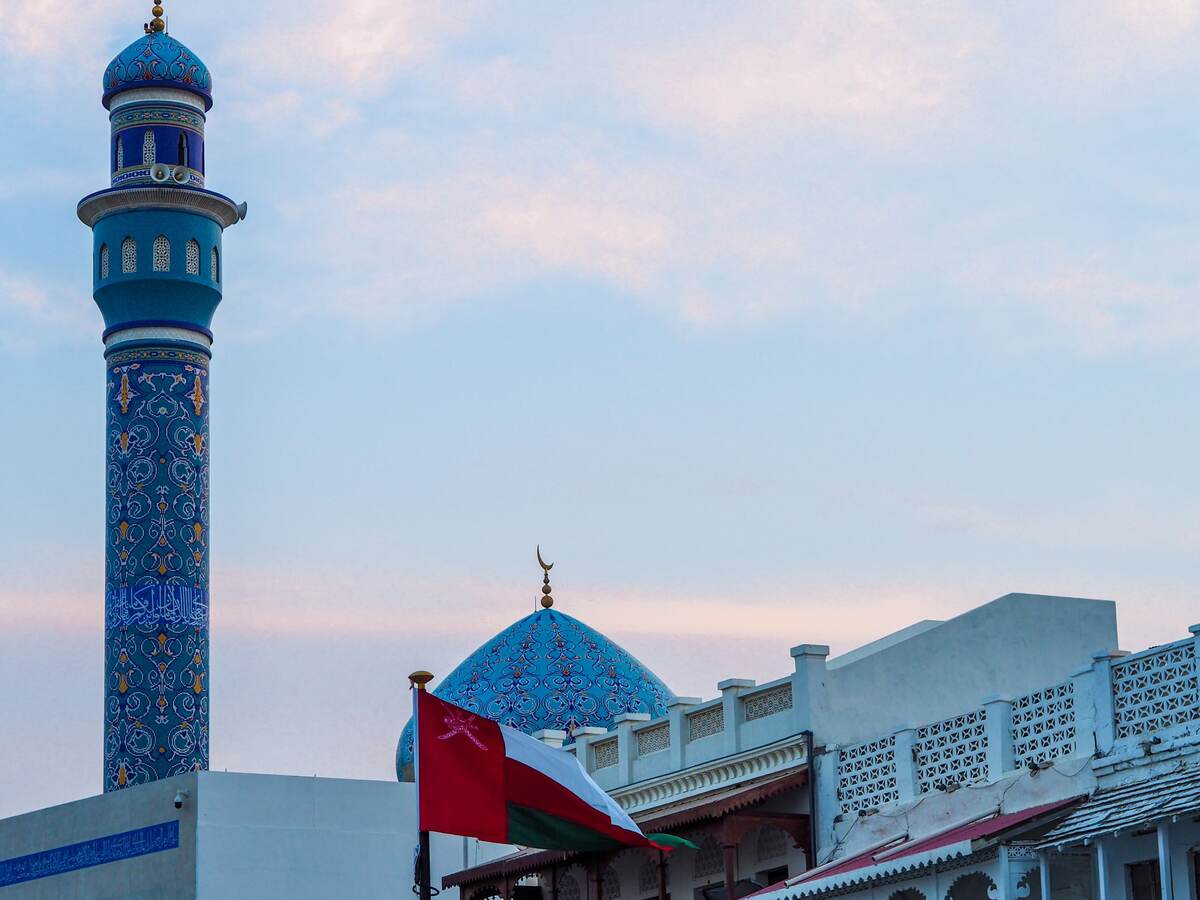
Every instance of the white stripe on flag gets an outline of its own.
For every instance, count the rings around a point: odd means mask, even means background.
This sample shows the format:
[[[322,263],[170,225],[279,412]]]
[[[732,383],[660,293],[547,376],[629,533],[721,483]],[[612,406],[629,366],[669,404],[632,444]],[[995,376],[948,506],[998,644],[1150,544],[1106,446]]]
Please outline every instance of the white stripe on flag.
[[[539,772],[563,786],[589,806],[609,816],[613,825],[637,834],[642,834],[641,830],[617,803],[597,785],[574,755],[551,747],[528,735],[504,725],[499,725],[504,738],[506,756]]]

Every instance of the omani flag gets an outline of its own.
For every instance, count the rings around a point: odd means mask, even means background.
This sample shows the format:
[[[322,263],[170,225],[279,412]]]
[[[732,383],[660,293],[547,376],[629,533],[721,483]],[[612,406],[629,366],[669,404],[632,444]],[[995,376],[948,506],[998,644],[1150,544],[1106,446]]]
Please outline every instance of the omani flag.
[[[599,788],[573,755],[550,747],[523,733],[436,698],[428,691],[418,690],[417,695],[417,769],[420,830],[468,836],[495,843],[559,850],[599,850],[622,846],[669,848],[648,839],[615,801]]]

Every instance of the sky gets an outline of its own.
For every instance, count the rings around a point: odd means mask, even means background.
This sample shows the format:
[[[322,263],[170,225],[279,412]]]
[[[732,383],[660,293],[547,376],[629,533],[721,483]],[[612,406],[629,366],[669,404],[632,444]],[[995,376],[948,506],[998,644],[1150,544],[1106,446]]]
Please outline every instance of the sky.
[[[712,696],[724,677],[781,678],[793,644],[826,643],[838,654],[918,620],[948,618],[1013,590],[1115,599],[1125,649],[1180,639],[1200,617],[1200,430],[1195,403],[1200,345],[1200,0],[1060,0],[1056,2],[551,3],[269,0],[254,4],[167,2],[170,29],[212,68],[215,99],[206,138],[207,186],[249,204],[249,218],[227,233],[212,379],[212,768],[386,779],[408,710],[406,674],[419,667],[444,675],[485,639],[532,609],[540,584],[535,544],[553,561],[556,605],[617,639],[682,695]],[[108,127],[99,88],[106,61],[141,34],[149,2],[0,1],[0,637],[0,816],[98,793],[101,783],[104,388],[100,316],[89,297],[91,237],[73,214],[77,199],[107,185]]]

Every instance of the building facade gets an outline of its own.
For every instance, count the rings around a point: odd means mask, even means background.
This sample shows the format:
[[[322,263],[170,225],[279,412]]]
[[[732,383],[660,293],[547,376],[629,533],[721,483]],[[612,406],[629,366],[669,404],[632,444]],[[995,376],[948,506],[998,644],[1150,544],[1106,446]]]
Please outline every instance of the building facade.
[[[646,831],[676,831],[701,847],[662,858],[634,849],[609,857],[523,851],[451,875],[444,880],[473,900],[535,892],[555,900],[675,897],[698,900],[755,895],[774,900],[854,895],[877,900],[1196,900],[1200,844],[1200,689],[1197,683],[1200,626],[1182,641],[1132,654],[1119,651],[1112,604],[1069,598],[1011,594],[948,622],[919,624],[832,660],[819,644],[795,647],[793,673],[763,686],[735,678],[721,682],[716,700],[676,699],[667,718],[625,716],[610,730],[580,730],[572,751]]]
[[[223,294],[222,232],[245,216],[245,207],[205,189],[204,125],[212,104],[211,77],[201,59],[166,31],[160,5],[142,37],[123,50],[104,71],[102,100],[110,119],[109,162],[110,186],[79,201],[78,216],[92,230],[94,299],[102,314],[106,385],[105,660],[103,783],[108,792],[208,767],[210,670],[209,665],[209,430],[212,318]]]

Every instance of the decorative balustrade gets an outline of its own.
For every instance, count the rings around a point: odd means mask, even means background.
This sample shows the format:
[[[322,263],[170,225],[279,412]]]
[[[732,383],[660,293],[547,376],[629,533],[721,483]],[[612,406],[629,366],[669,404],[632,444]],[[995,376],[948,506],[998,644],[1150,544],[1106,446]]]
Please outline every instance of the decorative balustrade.
[[[724,716],[724,706],[716,705],[688,715],[688,740],[693,741],[723,732],[725,727]]]
[[[1141,735],[1200,719],[1200,688],[1197,683],[1196,640],[1186,640],[1112,662],[1113,709],[1115,737],[1119,739]]]
[[[1019,770],[1036,769],[1063,758],[1096,754],[1098,767],[1107,759],[1126,761],[1146,757],[1141,745],[1149,734],[1171,729],[1170,737],[1200,743],[1200,673],[1197,662],[1200,625],[1190,639],[1124,657],[1102,652],[1067,680],[1011,699],[999,695],[982,701],[981,708],[844,747],[829,745],[827,790],[840,813],[862,813],[935,791],[994,782]],[[744,679],[730,679],[717,686],[723,696],[703,703],[697,698],[675,698],[667,718],[641,722],[632,714],[613,732],[581,728],[577,754],[609,790],[721,760],[797,738],[801,730],[814,727],[818,746],[822,736],[810,719],[818,679],[807,681],[806,670],[823,667],[823,649],[805,645],[795,651],[797,674],[760,687]],[[854,710],[836,710],[831,716],[851,716]]]
[[[750,694],[744,697],[742,701],[744,721],[752,721],[792,709],[793,703],[793,690],[790,681],[785,683]]]
[[[637,756],[642,757],[669,749],[670,745],[670,723],[662,723],[636,732]]]
[[[914,751],[918,793],[923,793],[955,783],[962,785],[984,781],[988,778],[986,723],[984,710],[978,710],[918,728]]]
[[[897,778],[896,737],[892,735],[887,737],[846,748],[841,751],[838,761],[838,780],[837,797],[842,811],[854,811],[876,807],[898,800],[900,796]]]
[[[1014,768],[1020,768],[1069,755],[1075,750],[1076,738],[1075,685],[1069,681],[1016,698],[1011,705],[1011,736]]]
[[[619,761],[618,739],[612,738],[593,744],[593,765],[596,770],[617,766]]]

